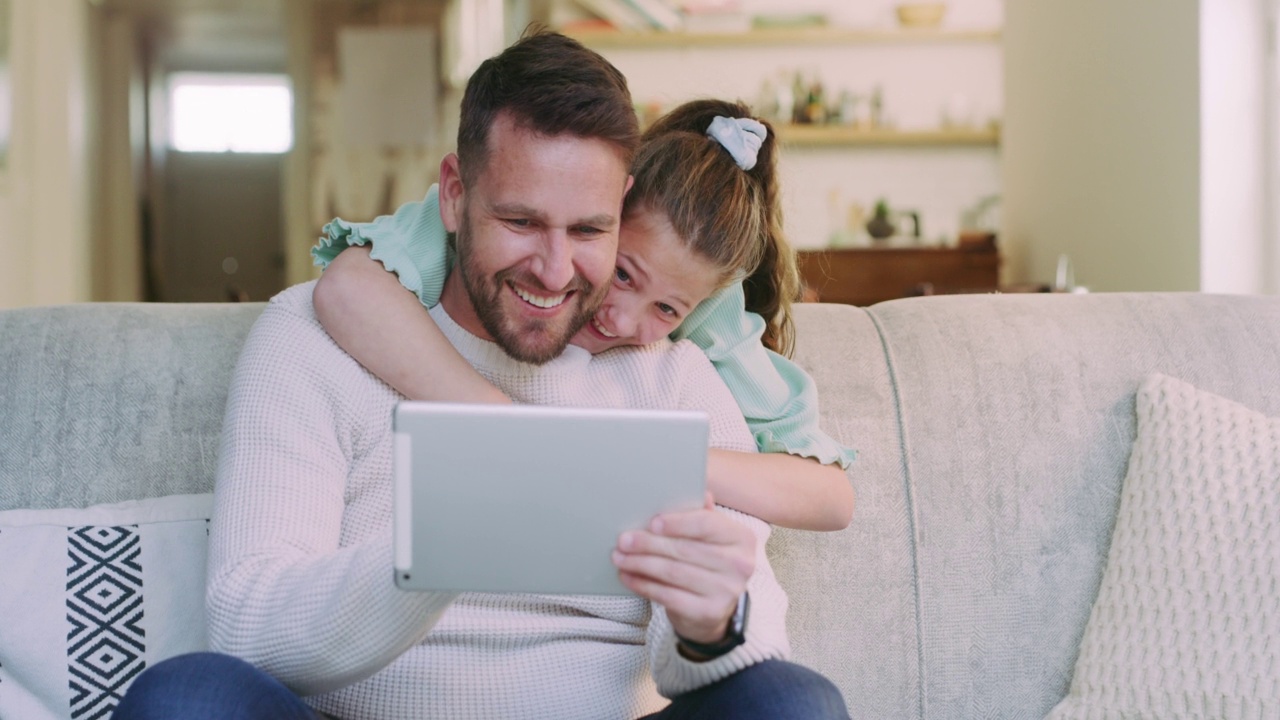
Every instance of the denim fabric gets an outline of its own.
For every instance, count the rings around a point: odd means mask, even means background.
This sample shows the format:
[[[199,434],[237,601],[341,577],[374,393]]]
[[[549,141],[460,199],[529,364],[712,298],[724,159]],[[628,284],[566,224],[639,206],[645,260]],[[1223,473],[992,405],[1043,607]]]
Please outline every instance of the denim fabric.
[[[322,720],[325,716],[310,708],[294,693],[266,673],[235,657],[205,651],[172,658],[147,669],[130,687],[111,720]],[[768,661],[749,668],[719,682],[677,698],[669,707],[642,720],[846,720],[849,716],[840,692],[830,681],[805,667],[782,661]]]
[[[157,664],[143,672],[131,685],[112,716],[112,720],[295,720],[322,720],[324,716],[312,709],[290,690],[269,675],[246,662],[232,656],[209,652],[201,652],[174,657]]]
[[[830,680],[807,668],[789,662],[773,660],[752,666],[718,682],[678,697],[665,709],[641,720],[848,720],[849,715],[840,691]]]

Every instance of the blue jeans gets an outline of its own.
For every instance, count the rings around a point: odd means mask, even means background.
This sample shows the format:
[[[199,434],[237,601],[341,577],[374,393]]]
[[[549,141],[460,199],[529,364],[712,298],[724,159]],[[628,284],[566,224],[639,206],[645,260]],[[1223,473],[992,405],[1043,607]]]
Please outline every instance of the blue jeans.
[[[308,706],[296,695],[273,677],[239,658],[211,652],[202,652],[173,657],[148,668],[133,681],[112,716],[112,720],[322,720],[323,716]]]
[[[847,720],[849,716],[842,695],[833,683],[815,671],[790,662],[770,660],[749,667],[713,684],[675,698],[667,708],[641,720]]]
[[[215,653],[196,653],[168,659],[144,671],[130,686],[111,720],[322,720],[324,716],[307,706],[299,697],[268,674],[237,658]],[[845,720],[849,717],[840,692],[830,681],[815,672],[789,662],[769,661],[748,668],[716,683],[676,698],[669,707],[642,720],[735,720],[739,719],[784,720]]]

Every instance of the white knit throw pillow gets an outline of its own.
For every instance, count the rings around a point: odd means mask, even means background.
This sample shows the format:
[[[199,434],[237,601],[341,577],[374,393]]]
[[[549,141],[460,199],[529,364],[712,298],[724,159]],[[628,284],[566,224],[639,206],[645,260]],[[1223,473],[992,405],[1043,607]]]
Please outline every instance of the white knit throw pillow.
[[[1271,418],[1172,378],[1155,374],[1144,383],[1137,396],[1138,435],[1133,448],[1102,585],[1084,634],[1069,695],[1048,715],[1051,720],[1118,718],[1280,719],[1280,418]]]

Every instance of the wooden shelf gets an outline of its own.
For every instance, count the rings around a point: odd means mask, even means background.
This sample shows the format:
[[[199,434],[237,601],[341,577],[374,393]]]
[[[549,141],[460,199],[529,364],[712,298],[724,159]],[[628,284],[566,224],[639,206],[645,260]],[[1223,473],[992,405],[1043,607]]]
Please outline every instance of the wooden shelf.
[[[835,125],[786,125],[778,127],[779,137],[784,145],[796,147],[883,146],[955,146],[998,147],[1000,140],[1000,131],[994,128],[918,130],[860,129]]]
[[[808,45],[909,44],[913,43],[998,42],[1001,38],[1001,31],[997,29],[954,30],[950,29],[905,29],[863,30],[842,28],[820,27],[816,28],[774,29],[757,29],[741,32],[708,33],[704,32],[649,32],[591,31],[569,32],[571,36],[588,46],[596,49],[617,48],[682,48],[705,47]]]

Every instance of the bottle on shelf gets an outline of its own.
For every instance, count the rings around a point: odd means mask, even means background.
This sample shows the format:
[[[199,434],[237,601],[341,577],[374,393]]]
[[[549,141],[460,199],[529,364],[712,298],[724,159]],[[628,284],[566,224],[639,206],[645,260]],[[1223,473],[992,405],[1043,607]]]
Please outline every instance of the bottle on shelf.
[[[821,81],[815,77],[809,86],[804,113],[804,121],[811,124],[824,124],[827,120],[827,109],[825,103],[825,94]]]
[[[870,96],[869,103],[869,123],[872,128],[878,128],[882,127],[884,123],[883,106],[883,95],[882,86],[877,84],[874,88]]]
[[[834,114],[835,121],[842,126],[853,126],[856,124],[858,99],[850,90],[844,88],[839,95],[837,101],[836,110]]]
[[[806,122],[807,112],[808,90],[801,72],[797,70],[794,75],[792,83],[792,109],[790,122],[797,124],[802,124]]]
[[[757,116],[770,120],[774,120],[778,115],[779,94],[771,79],[765,78],[761,86],[757,100],[754,104],[753,111]]]
[[[791,122],[795,100],[791,82],[785,71],[779,71],[775,84],[776,98],[771,105],[772,111],[770,117],[775,123],[784,124]]]

